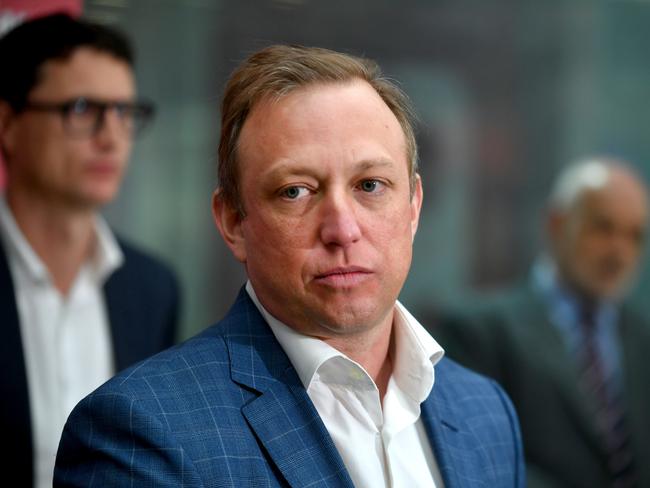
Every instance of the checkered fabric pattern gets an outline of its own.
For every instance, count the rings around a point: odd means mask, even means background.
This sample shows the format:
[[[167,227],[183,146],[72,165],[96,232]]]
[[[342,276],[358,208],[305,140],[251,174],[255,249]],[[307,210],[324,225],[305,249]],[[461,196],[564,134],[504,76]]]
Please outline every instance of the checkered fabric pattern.
[[[352,487],[352,483],[332,441],[291,364],[247,294],[243,289],[236,302],[224,320],[183,344],[155,356],[118,375],[83,400],[69,418],[59,447],[54,487],[108,487],[112,486],[199,487]],[[446,487],[525,487],[525,481],[518,422],[510,402],[498,385],[463,368],[444,358],[436,367],[436,384],[430,397],[423,403],[422,414]]]

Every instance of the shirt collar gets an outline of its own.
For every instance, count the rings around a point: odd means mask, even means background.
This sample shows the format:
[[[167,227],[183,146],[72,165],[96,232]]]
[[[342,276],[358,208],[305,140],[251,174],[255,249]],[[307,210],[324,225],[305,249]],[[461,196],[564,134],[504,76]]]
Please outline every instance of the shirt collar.
[[[8,255],[15,262],[19,264],[34,281],[49,282],[51,278],[48,269],[33,249],[19,227],[6,201],[6,197],[3,194],[0,198],[0,236],[5,244]],[[106,222],[101,216],[97,215],[94,222],[96,241],[94,252],[87,264],[97,282],[103,282],[112,272],[123,264],[124,257],[115,237]]]
[[[561,328],[566,329],[579,327],[580,317],[580,301],[576,293],[566,286],[560,278],[555,261],[549,256],[542,256],[535,262],[531,271],[531,279],[533,287],[550,306],[550,318],[552,323]],[[618,315],[616,302],[608,300],[601,300],[596,304],[595,317],[596,327],[600,328],[602,323],[615,322]]]
[[[394,361],[393,376],[400,389],[418,403],[424,401],[430,392],[434,382],[434,371],[433,367],[444,356],[444,350],[416,319],[407,310],[401,303],[397,300],[394,326],[396,343],[396,352]]]
[[[50,279],[48,270],[34,251],[20,230],[7,203],[5,195],[0,198],[0,232],[6,247],[7,257],[11,260],[19,264],[34,281],[49,281]]]
[[[101,215],[97,215],[95,219],[96,245],[94,254],[92,258],[92,265],[98,281],[104,281],[117,269],[124,263],[124,256],[115,236],[105,220]]]
[[[419,401],[425,400],[433,385],[433,367],[442,357],[444,352],[440,345],[429,335],[420,323],[397,300],[395,310],[395,320],[396,356],[393,375],[402,390]],[[323,341],[297,332],[271,315],[259,301],[250,281],[246,285],[246,290],[254,303],[269,325],[278,341],[296,370],[304,387],[308,389],[321,365],[335,358],[342,358],[363,368],[345,355]]]

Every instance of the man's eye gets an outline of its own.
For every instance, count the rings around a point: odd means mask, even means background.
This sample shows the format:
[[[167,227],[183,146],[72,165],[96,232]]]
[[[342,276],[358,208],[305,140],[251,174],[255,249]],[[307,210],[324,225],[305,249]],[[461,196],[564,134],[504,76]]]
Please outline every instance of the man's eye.
[[[308,193],[308,189],[304,187],[298,186],[293,186],[285,188],[282,192],[281,195],[289,199],[294,200],[306,195]]]
[[[73,103],[69,105],[68,110],[69,114],[83,114],[90,108],[88,103],[85,99],[81,98],[74,101]]]
[[[362,191],[370,193],[374,192],[378,190],[381,183],[380,181],[372,179],[367,179],[369,180],[363,180],[360,184],[359,186]]]
[[[66,108],[66,115],[69,117],[89,117],[93,118],[98,116],[99,113],[103,113],[102,111],[103,109],[102,104],[84,99],[80,98],[69,104]]]

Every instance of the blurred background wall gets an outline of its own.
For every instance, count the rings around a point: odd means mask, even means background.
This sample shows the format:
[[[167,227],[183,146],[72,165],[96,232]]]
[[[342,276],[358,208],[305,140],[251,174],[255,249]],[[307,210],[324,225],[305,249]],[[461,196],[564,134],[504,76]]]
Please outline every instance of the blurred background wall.
[[[399,81],[412,99],[420,116],[419,139],[425,201],[414,253],[414,264],[401,299],[414,313],[468,300],[477,292],[503,286],[523,277],[543,242],[539,226],[545,196],[554,173],[571,159],[595,152],[612,154],[631,160],[647,179],[650,169],[650,0],[579,0],[386,0],[348,1],[272,0],[261,1],[191,0],[85,0],[83,16],[120,27],[133,39],[137,53],[137,74],[140,94],[154,100],[159,107],[156,122],[136,145],[129,174],[118,200],[105,213],[117,230],[170,260],[179,272],[185,288],[184,338],[205,327],[224,314],[244,280],[244,273],[221,242],[210,215],[210,197],[215,185],[220,96],[226,78],[235,65],[252,51],[276,41],[323,46],[377,59],[388,75]],[[650,276],[644,267],[636,294],[641,299],[650,291]]]

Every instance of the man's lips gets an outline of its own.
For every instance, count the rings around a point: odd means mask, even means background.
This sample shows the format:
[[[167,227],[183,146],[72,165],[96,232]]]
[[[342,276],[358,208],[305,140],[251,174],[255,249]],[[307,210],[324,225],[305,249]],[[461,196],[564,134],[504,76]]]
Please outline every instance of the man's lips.
[[[372,271],[366,268],[355,266],[348,267],[339,267],[330,269],[316,275],[314,279],[317,283],[337,287],[346,287],[353,286],[360,283],[372,275]]]
[[[93,174],[106,175],[111,175],[120,172],[120,166],[118,163],[108,160],[104,160],[102,161],[94,161],[90,163],[86,166],[86,171]]]

